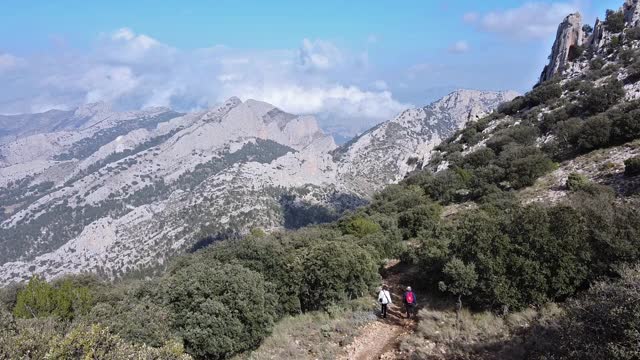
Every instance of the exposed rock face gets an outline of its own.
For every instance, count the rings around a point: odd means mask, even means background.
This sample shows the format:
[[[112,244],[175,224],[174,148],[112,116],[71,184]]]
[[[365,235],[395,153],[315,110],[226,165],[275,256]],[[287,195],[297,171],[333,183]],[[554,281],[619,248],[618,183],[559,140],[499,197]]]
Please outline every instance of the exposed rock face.
[[[338,171],[341,182],[359,191],[362,195],[367,196],[389,183],[401,180],[408,173],[429,162],[430,151],[443,140],[447,138],[469,121],[476,120],[496,108],[500,103],[509,101],[519,94],[512,92],[499,92],[468,90],[458,90],[425,107],[405,110],[392,120],[383,123],[358,137],[355,141],[346,144],[333,153],[339,161]]]
[[[577,47],[582,45],[584,41],[584,32],[582,29],[582,17],[579,12],[567,16],[559,26],[553,46],[549,64],[544,68],[540,78],[540,83],[550,79],[555,75],[563,71],[569,59],[573,47]]]
[[[640,23],[640,9],[639,4],[640,0],[626,0],[622,8],[624,15],[625,23],[629,26],[638,26]]]
[[[478,118],[516,94],[460,90],[424,108],[408,110],[367,132],[341,148],[337,148],[332,137],[323,133],[313,117],[289,114],[263,102],[232,98],[217,108],[190,114],[180,114],[167,109],[152,109],[134,112],[114,112],[106,104],[90,104],[74,111],[22,116],[22,119],[38,119],[40,125],[22,133],[15,128],[4,144],[0,143],[0,284],[27,279],[34,273],[50,278],[67,273],[90,271],[110,277],[163,264],[169,257],[197,245],[205,235],[245,232],[252,227],[271,229],[331,220],[336,214],[360,204],[376,189],[401,178],[423,162],[431,148],[469,121]],[[0,132],[6,131],[0,118]]]
[[[599,48],[603,46],[605,39],[605,32],[604,23],[600,19],[596,19],[595,25],[594,25],[592,34],[591,34],[586,43],[588,47],[595,48]]]

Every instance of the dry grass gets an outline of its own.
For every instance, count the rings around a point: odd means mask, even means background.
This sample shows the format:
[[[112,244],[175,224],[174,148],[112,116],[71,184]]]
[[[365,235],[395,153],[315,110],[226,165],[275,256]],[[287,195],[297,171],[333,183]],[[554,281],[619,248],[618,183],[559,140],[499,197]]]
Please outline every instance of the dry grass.
[[[517,340],[522,336],[526,336],[527,330],[535,325],[545,325],[553,321],[562,311],[556,304],[550,304],[539,310],[529,309],[502,317],[490,312],[482,312],[474,313],[464,309],[460,313],[458,319],[454,310],[431,310],[427,308],[419,311],[419,322],[415,333],[403,339],[399,350],[409,358],[414,359],[521,359],[524,355],[524,349],[519,344],[524,343],[524,339]]]
[[[271,335],[265,339],[259,348],[251,353],[238,356],[235,360],[297,359],[335,359],[340,352],[358,335],[363,326],[377,319],[373,311],[377,304],[370,299],[364,298],[331,308],[328,312],[315,312],[294,316],[285,317],[277,323]]]

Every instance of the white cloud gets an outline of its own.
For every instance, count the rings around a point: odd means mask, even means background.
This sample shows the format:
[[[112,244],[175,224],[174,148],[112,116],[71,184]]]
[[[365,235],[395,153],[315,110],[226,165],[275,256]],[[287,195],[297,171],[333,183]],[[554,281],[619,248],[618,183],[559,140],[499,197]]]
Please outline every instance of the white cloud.
[[[14,113],[44,111],[53,108],[72,108],[88,102],[108,101],[117,109],[130,109],[154,106],[167,106],[184,112],[214,106],[232,96],[266,101],[289,112],[303,114],[317,114],[325,127],[337,125],[354,133],[392,116],[411,105],[398,102],[387,89],[386,83],[366,73],[369,61],[367,52],[351,52],[340,49],[329,41],[303,39],[300,49],[268,50],[241,50],[220,46],[190,50],[182,50],[170,47],[151,37],[123,28],[112,33],[100,36],[89,51],[56,53],[25,59],[25,66],[14,67],[14,58],[9,55],[0,55],[0,80],[6,85],[0,88],[0,113]],[[17,75],[7,76],[1,70],[10,66]]]
[[[332,43],[327,41],[319,40],[312,41],[305,38],[301,47],[299,50],[299,59],[301,67],[306,70],[328,70],[342,63],[342,52]]]
[[[526,39],[545,38],[555,33],[559,24],[564,17],[579,10],[580,4],[577,2],[554,2],[550,3],[536,2],[528,2],[519,7],[480,14],[471,12],[464,15],[463,19],[466,23],[471,24],[482,30],[501,34],[511,38]]]
[[[452,53],[464,53],[469,51],[470,47],[467,41],[457,41],[449,47],[448,51]]]

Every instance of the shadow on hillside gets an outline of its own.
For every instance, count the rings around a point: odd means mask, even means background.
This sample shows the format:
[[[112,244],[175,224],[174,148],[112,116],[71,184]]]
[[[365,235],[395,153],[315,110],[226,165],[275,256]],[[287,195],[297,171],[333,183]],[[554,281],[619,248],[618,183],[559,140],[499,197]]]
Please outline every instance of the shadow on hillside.
[[[298,229],[305,226],[330,222],[338,219],[344,212],[366,204],[366,200],[351,194],[335,193],[330,196],[325,203],[329,205],[314,204],[299,198],[294,194],[284,194],[280,196],[279,203],[283,212],[284,218],[284,227],[289,230]]]
[[[214,235],[209,235],[202,238],[192,245],[187,251],[187,253],[193,253],[200,250],[205,248],[219,241],[237,238],[240,236],[235,232],[231,231],[224,231],[226,232],[221,232]]]

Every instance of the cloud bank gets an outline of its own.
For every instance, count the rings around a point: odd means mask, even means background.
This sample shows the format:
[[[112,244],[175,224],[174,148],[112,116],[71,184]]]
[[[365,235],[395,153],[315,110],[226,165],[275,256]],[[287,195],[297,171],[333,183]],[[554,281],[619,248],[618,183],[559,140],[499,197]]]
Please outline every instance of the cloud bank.
[[[237,96],[244,100],[251,98],[266,101],[289,112],[300,114],[317,114],[325,128],[340,128],[345,133],[355,133],[373,124],[390,118],[411,105],[398,102],[382,81],[367,80],[368,57],[366,53],[352,53],[342,50],[330,41],[303,39],[299,49],[267,50],[242,50],[219,46],[189,50],[176,49],[149,36],[124,28],[99,37],[88,51],[63,50],[32,58],[19,58],[13,55],[0,53],[0,79],[5,85],[0,88],[0,113],[42,112],[53,108],[68,109],[87,103],[102,101],[108,102],[121,109],[134,109],[164,105],[184,112],[215,106],[231,96]]]
[[[535,39],[543,39],[553,35],[557,30],[558,25],[566,15],[577,11],[581,8],[579,2],[554,2],[550,3],[536,2],[528,2],[519,7],[497,11],[493,11],[482,14],[474,12],[464,13],[463,21],[483,31],[501,34],[507,37],[524,40]]]

